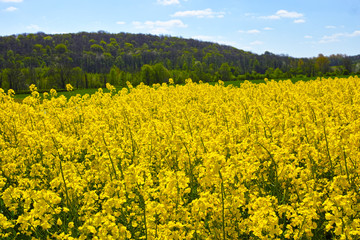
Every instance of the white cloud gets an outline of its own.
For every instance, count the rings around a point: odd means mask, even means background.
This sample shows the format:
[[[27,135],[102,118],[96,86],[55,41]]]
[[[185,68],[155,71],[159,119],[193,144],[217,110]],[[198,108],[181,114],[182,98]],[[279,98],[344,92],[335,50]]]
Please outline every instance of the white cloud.
[[[9,7],[4,10],[7,12],[12,12],[18,10],[18,8],[14,7]]]
[[[295,12],[290,12],[286,10],[279,10],[276,12],[276,16],[279,16],[281,18],[299,18],[303,17],[303,14]]]
[[[347,36],[352,37],[360,36],[360,30],[357,30],[352,33]]]
[[[214,41],[214,37],[213,36],[201,35],[196,35],[198,36],[193,36],[190,38],[195,39],[196,39],[204,41]]]
[[[189,17],[206,18],[212,18],[216,17],[219,18],[223,18],[225,13],[223,12],[214,12],[212,9],[208,8],[207,9],[201,10],[197,10],[179,11],[170,16],[175,17]]]
[[[253,30],[246,30],[248,31],[240,30],[237,32],[244,33],[252,34],[256,34],[260,33],[260,31],[256,29],[251,29]]]
[[[163,21],[146,21],[145,24],[146,26],[153,27],[162,27],[166,28],[175,27],[183,27],[181,28],[187,27],[181,20],[173,19],[175,20]]]
[[[50,34],[66,34],[67,32],[51,31],[53,32],[50,32]]]
[[[305,35],[304,38],[308,39],[312,39],[313,37],[309,35]]]
[[[294,20],[294,23],[305,23],[305,20],[303,19],[298,19]]]
[[[30,25],[26,27],[26,28],[30,30],[34,30],[37,31],[41,29],[38,25],[32,24],[30,24]]]
[[[216,36],[200,35],[196,35],[198,36],[193,36],[190,38],[195,39],[196,39],[204,41],[213,42],[225,45],[232,46],[236,46],[237,44],[236,42],[224,40],[224,37],[220,36]]]
[[[258,41],[254,41],[249,44],[251,45],[260,45],[265,44],[261,41],[260,41],[256,40]]]
[[[320,43],[325,43],[338,42],[341,40],[339,39],[346,38],[356,37],[360,36],[360,30],[355,30],[354,32],[350,33],[336,33],[331,35],[327,35],[323,36],[319,42]]]
[[[117,21],[116,24],[123,25],[127,23],[123,21]]]
[[[254,13],[245,13],[244,16],[247,17],[254,17],[257,15]]]
[[[256,29],[251,29],[253,30],[248,30],[247,33],[252,34],[256,34],[260,33],[260,31]]]
[[[148,31],[153,34],[166,34],[170,33],[173,28],[185,28],[188,26],[182,22],[183,21],[176,19],[172,19],[174,20],[164,21],[148,21],[142,22],[136,21],[132,22],[133,26],[138,29],[144,29]]]
[[[302,23],[306,21],[303,19],[302,19],[304,16],[304,14],[293,11],[282,10],[278,10],[275,14],[267,16],[261,16],[260,18],[264,19],[275,20],[286,18],[288,18],[295,19],[294,23]]]
[[[8,2],[19,3],[24,1],[22,0],[0,0],[0,2]]]
[[[336,26],[329,25],[324,27],[327,29],[336,29]]]
[[[262,29],[264,30],[268,30],[266,31],[272,30],[274,29],[270,27],[266,27],[264,28]]]
[[[280,16],[275,15],[271,15],[269,16],[262,16],[259,18],[266,19],[274,20],[277,19],[275,20],[280,19]]]
[[[155,28],[150,31],[152,33],[150,34],[158,35],[165,34],[169,34],[170,32],[168,29],[159,27],[157,28]]]
[[[157,3],[162,5],[166,5],[164,6],[169,5],[178,4],[180,3],[179,0],[157,0]]]
[[[327,43],[336,42],[340,41],[339,38],[345,35],[342,33],[335,33],[337,34],[327,35],[323,36],[319,42],[320,43]]]

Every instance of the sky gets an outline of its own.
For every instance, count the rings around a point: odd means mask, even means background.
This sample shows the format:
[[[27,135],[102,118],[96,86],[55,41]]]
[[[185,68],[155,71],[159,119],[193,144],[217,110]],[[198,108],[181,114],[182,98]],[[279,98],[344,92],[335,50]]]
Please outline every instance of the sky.
[[[295,57],[315,57],[321,54],[328,56],[332,54],[343,54],[351,56],[360,54],[360,0],[217,0],[0,0],[0,37],[14,34],[44,32],[50,34],[60,33],[95,32],[101,30],[112,33],[124,32],[131,33],[146,33],[196,39],[228,45],[250,52],[261,54],[267,51],[276,54],[283,54]]]

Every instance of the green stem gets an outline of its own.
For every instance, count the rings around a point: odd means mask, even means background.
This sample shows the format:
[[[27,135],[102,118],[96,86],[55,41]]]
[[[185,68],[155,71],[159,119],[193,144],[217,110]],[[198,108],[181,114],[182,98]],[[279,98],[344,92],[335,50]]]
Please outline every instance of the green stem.
[[[59,152],[58,146],[55,139],[52,136],[52,139],[54,143],[54,145],[57,151],[58,157],[59,155],[60,171],[61,175],[64,185],[66,197],[67,206],[71,209],[72,209],[71,205],[70,204],[70,199],[68,194],[68,190],[64,175],[63,170],[62,164],[63,158],[63,157]]]
[[[325,124],[324,122],[323,129],[325,138],[326,146],[327,153],[330,164],[331,170],[331,174],[333,171],[333,165],[332,160],[330,155],[329,146],[327,138],[327,136],[325,128]]]
[[[221,181],[221,194],[222,210],[222,224],[223,240],[227,239],[226,238],[225,223],[225,214],[224,197],[224,189],[223,178],[220,170],[219,169],[219,174]]]
[[[143,208],[144,206],[143,213],[144,222],[145,232],[145,236],[146,238],[144,239],[148,239],[147,227],[146,214],[146,205],[144,199],[143,200],[143,206],[144,204]]]
[[[348,169],[347,164],[346,155],[345,150],[343,147],[343,151],[344,157],[345,167],[347,178],[348,181],[350,186],[353,187],[353,184],[351,182]]]
[[[111,163],[114,174],[116,179],[118,180],[118,179],[114,163],[111,157],[110,150],[109,152],[108,146],[105,139],[104,134],[102,135],[103,139],[106,149],[107,152]]]

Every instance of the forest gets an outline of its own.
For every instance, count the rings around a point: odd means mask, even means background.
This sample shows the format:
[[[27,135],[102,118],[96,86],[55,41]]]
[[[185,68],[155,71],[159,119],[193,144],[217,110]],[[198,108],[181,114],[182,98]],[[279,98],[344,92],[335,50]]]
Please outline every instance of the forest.
[[[313,58],[296,58],[285,55],[278,55],[268,52],[259,55],[254,53],[237,49],[233,47],[210,42],[160,35],[121,33],[114,34],[103,31],[96,32],[82,32],[71,34],[48,34],[41,32],[33,34],[22,34],[0,37],[0,88],[13,90],[20,92],[28,89],[31,84],[35,84],[39,89],[65,89],[65,85],[69,83],[76,88],[96,88],[103,87],[108,83],[117,86],[126,86],[127,81],[136,86],[140,81],[148,85],[165,82],[170,78],[174,79],[175,83],[183,83],[185,79],[190,78],[194,81],[210,82],[220,80],[224,81],[261,79],[266,78],[273,79],[299,77],[332,76],[359,74],[360,70],[360,55],[355,56],[335,55],[325,56],[321,54]]]

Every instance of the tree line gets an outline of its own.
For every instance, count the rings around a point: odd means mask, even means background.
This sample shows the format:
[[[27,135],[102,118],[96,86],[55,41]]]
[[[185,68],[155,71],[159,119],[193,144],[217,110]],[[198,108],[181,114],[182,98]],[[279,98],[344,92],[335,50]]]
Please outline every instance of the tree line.
[[[70,83],[77,88],[96,88],[105,86],[107,82],[117,86],[126,86],[127,80],[135,86],[141,82],[148,84],[167,82],[170,77],[174,79],[175,83],[181,83],[188,78],[192,78],[194,82],[201,80],[205,82],[216,81],[220,79],[224,81],[237,80],[246,80],[266,78],[272,79],[281,78],[345,75],[360,72],[360,55],[351,57],[340,55],[332,55],[328,57],[321,54],[317,57],[311,58],[295,58],[284,55],[278,55],[268,52],[260,55],[219,44],[191,39],[185,39],[180,37],[158,36],[147,34],[137,34],[123,33],[113,34],[101,31],[91,33],[85,32],[70,34],[47,34],[40,32],[33,34],[23,34],[0,37],[0,88],[18,91],[28,89],[29,84],[35,84],[40,89],[48,89],[53,88],[64,89],[66,84]]]

